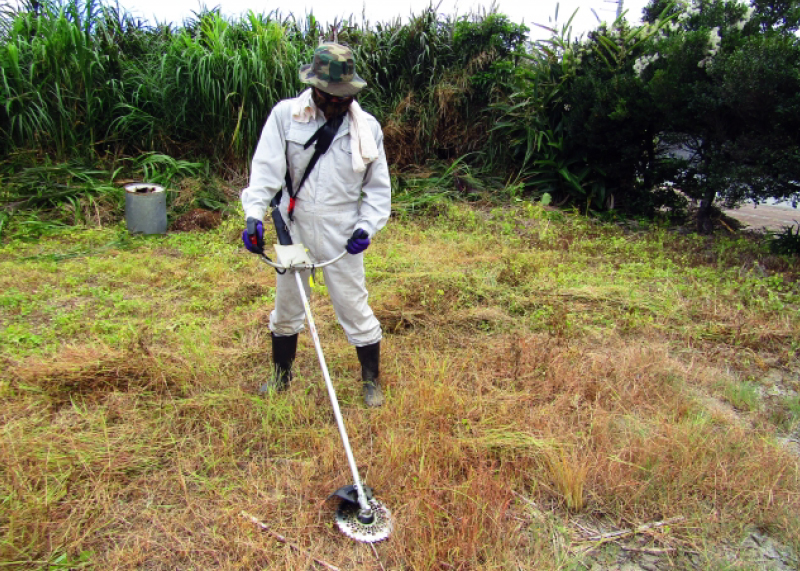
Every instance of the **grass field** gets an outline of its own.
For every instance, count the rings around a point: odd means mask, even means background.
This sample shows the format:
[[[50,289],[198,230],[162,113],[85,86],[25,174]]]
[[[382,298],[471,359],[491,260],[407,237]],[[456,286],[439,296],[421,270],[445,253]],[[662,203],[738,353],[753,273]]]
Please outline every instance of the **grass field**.
[[[361,475],[393,513],[395,530],[390,539],[373,547],[348,540],[334,527],[329,493],[352,482],[310,337],[301,335],[295,379],[289,391],[266,401],[255,394],[270,371],[268,319],[276,276],[240,246],[241,218],[231,217],[215,230],[130,238],[122,225],[57,233],[34,242],[8,241],[0,247],[0,563],[2,569],[318,569],[325,563],[340,569],[601,569],[623,564],[660,569],[790,569],[800,549],[800,293],[796,263],[765,254],[756,243],[740,238],[705,238],[651,226],[603,224],[525,203],[496,209],[443,204],[437,217],[393,218],[366,253],[371,304],[384,325],[383,380],[388,403],[376,411],[362,406],[356,357],[336,321],[321,282],[311,304]],[[780,561],[742,546],[753,533],[780,547]],[[241,513],[251,514],[273,533],[266,532]]]

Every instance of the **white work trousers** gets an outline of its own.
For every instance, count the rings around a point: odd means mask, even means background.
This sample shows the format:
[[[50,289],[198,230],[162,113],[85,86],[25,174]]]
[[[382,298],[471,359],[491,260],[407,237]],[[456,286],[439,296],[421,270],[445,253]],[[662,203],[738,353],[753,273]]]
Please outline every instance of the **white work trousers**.
[[[347,254],[339,261],[321,269],[338,320],[351,344],[358,347],[376,343],[382,339],[381,327],[368,303],[368,297],[363,260],[364,253],[354,255]],[[295,213],[295,222],[290,225],[290,232],[294,243],[302,243],[308,250],[313,260],[320,262],[334,258],[342,252],[358,218],[358,212],[355,206],[347,208],[323,207],[298,201]],[[305,314],[295,277],[289,271],[282,275],[278,275],[275,308],[271,313],[269,328],[275,335],[286,336],[298,333],[304,328]],[[309,272],[301,272],[306,295],[310,295]],[[281,207],[285,220],[288,220],[283,199]]]

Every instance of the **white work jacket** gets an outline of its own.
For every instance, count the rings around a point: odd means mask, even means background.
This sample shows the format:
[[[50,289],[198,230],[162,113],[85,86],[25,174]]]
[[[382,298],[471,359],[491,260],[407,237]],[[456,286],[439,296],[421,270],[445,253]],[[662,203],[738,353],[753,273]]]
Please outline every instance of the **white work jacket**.
[[[289,221],[287,210],[289,199],[287,191],[283,193],[280,208],[294,243],[302,243],[308,250],[313,259],[320,262],[334,258],[344,250],[347,241],[357,228],[364,229],[371,238],[388,222],[391,206],[391,183],[383,143],[383,135],[379,123],[369,114],[363,112],[358,116],[365,119],[377,145],[378,157],[367,164],[364,172],[356,172],[353,163],[350,129],[350,117],[346,116],[328,151],[321,156],[297,194],[293,223]],[[326,120],[312,107],[313,113],[303,122],[295,118],[298,98],[283,101],[277,104],[267,120],[253,158],[250,182],[241,195],[245,216],[263,220],[272,199],[284,186],[287,165],[295,191],[314,152],[313,145],[306,149],[302,147]],[[347,256],[322,270],[338,319],[352,345],[363,346],[380,341],[382,334],[380,325],[369,306],[362,254]],[[278,276],[275,307],[270,316],[270,330],[277,335],[292,335],[302,330],[304,325],[304,309],[293,278],[288,272]],[[307,275],[303,274],[306,293],[309,293]]]
[[[379,151],[379,157],[369,164],[363,173],[354,172],[352,162],[348,115],[344,120],[328,151],[322,155],[298,192],[295,214],[297,223],[289,226],[294,238],[303,219],[333,211],[357,212],[356,217],[346,216],[353,221],[352,227],[341,229],[347,235],[330,235],[341,247],[357,227],[365,230],[371,238],[387,223],[391,208],[391,182],[383,145],[383,134],[379,124],[372,115],[364,112]],[[293,186],[297,187],[314,152],[313,144],[307,150],[302,147],[325,121],[321,113],[304,124],[292,117],[296,99],[280,101],[273,109],[263,130],[253,158],[249,186],[243,190],[241,196],[245,216],[263,220],[271,200],[284,185],[286,170],[288,166]],[[289,222],[286,212],[288,197],[284,191],[280,207],[285,221]]]

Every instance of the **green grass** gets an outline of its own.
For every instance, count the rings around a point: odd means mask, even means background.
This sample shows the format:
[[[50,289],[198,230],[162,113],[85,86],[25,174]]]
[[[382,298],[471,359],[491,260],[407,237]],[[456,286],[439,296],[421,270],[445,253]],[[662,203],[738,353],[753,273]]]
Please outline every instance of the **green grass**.
[[[255,391],[271,370],[267,320],[274,300],[274,275],[240,246],[241,212],[211,231],[131,238],[121,224],[59,233],[34,240],[5,238],[0,250],[0,554],[14,568],[301,568],[314,556],[344,569],[383,565],[387,568],[576,569],[619,562],[635,548],[659,549],[664,566],[722,568],[732,564],[722,546],[738,543],[752,525],[797,551],[800,532],[800,470],[797,457],[776,438],[796,435],[800,316],[796,276],[789,271],[760,273],[744,271],[741,259],[767,259],[756,244],[719,238],[713,243],[656,228],[633,232],[522,201],[508,208],[444,204],[437,217],[412,217],[400,212],[374,240],[366,258],[371,304],[385,329],[382,376],[388,403],[376,411],[362,406],[357,363],[320,284],[311,303],[361,474],[394,513],[396,532],[375,550],[348,541],[335,530],[326,496],[351,480],[309,336],[301,335],[294,380],[288,392],[265,401]],[[239,514],[246,510],[302,548],[300,552],[278,546]],[[674,519],[656,531],[593,541],[594,535]],[[765,376],[779,370],[784,396],[767,399]]]

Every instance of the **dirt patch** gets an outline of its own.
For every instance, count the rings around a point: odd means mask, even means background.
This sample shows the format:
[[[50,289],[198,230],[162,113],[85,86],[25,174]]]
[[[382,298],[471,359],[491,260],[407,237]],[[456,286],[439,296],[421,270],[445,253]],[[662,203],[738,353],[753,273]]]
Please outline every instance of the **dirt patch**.
[[[270,294],[270,289],[259,284],[253,283],[240,284],[230,297],[230,301],[237,306],[246,305],[261,299],[261,298]]]
[[[736,209],[731,209],[724,211],[727,215],[735,219],[745,226],[755,229],[763,229],[775,231],[779,231],[787,227],[793,227],[796,231],[800,217],[800,210],[791,207],[787,205],[782,205],[762,204],[758,205],[750,204],[745,204]]]
[[[697,552],[692,545],[682,542],[671,536],[669,527],[671,523],[681,525],[681,518],[666,521],[643,525],[636,529],[608,530],[602,533],[587,537],[587,533],[592,531],[592,523],[575,521],[576,537],[594,542],[587,547],[582,543],[575,543],[569,547],[572,552],[586,557],[578,568],[595,571],[605,570],[626,571],[666,571],[672,569],[704,569],[711,561],[721,566],[728,564],[737,569],[757,569],[767,571],[785,571],[798,569],[798,559],[792,548],[783,544],[758,529],[749,529],[745,538],[737,545],[713,545],[703,554]]]
[[[738,549],[729,560],[733,562],[744,562],[759,565],[759,568],[780,571],[796,570],[800,564],[800,560],[790,547],[784,545],[768,535],[758,530],[752,530],[750,534],[741,544]]]
[[[205,231],[213,229],[220,225],[222,217],[220,212],[201,209],[194,209],[177,218],[172,225],[171,230],[184,232],[197,231]]]

